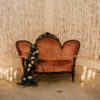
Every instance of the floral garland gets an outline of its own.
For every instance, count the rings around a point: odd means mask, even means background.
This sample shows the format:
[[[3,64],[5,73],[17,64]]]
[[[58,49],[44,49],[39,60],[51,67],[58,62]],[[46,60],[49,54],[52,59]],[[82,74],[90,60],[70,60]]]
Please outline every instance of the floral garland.
[[[32,44],[31,48],[31,52],[28,57],[25,61],[26,67],[26,71],[25,69],[24,74],[22,78],[21,83],[23,85],[29,85],[38,84],[36,83],[40,80],[37,78],[33,78],[33,76],[32,76],[34,72],[34,71],[36,68],[36,64],[39,63],[40,60],[38,58],[39,52],[36,44],[34,45]]]

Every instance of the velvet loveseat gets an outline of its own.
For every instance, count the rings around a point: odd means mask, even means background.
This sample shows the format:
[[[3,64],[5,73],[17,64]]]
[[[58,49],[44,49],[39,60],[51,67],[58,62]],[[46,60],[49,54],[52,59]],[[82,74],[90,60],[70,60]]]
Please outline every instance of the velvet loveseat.
[[[79,41],[75,40],[71,40],[67,41],[63,44],[63,47],[61,44],[58,38],[54,35],[50,33],[46,32],[45,34],[39,36],[36,41],[37,47],[39,50],[39,59],[41,59],[41,62],[36,65],[36,68],[35,73],[52,73],[57,72],[55,73],[62,72],[67,72],[71,74],[72,78],[73,82],[74,81],[75,67],[75,63],[77,56],[80,46],[80,45]],[[25,71],[25,65],[24,60],[25,62],[25,57],[27,57],[29,52],[30,52],[30,49],[32,44],[28,41],[24,40],[19,40],[21,41],[17,41],[16,44],[17,49],[20,56],[22,56],[21,59],[23,68]]]

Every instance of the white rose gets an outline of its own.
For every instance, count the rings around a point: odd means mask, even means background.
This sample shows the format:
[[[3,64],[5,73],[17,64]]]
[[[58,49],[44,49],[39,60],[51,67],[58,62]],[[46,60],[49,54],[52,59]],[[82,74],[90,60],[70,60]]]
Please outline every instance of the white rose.
[[[32,76],[28,76],[28,79],[32,79]]]
[[[27,65],[30,67],[33,65],[29,64]]]
[[[30,71],[30,68],[28,68],[27,71]]]
[[[31,59],[35,59],[35,57],[31,57]]]
[[[37,52],[33,52],[32,55],[33,55]]]
[[[24,82],[26,79],[27,78],[23,78]]]
[[[34,64],[34,61],[31,61],[31,64]]]
[[[38,51],[37,49],[36,53],[40,52]]]

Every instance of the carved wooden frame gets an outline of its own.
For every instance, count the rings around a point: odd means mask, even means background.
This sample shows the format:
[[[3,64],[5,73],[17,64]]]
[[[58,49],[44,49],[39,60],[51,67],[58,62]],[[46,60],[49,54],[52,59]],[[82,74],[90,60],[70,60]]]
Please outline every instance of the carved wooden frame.
[[[47,38],[49,38],[57,40],[59,43],[59,38],[58,38],[54,35],[51,33],[47,32],[39,36],[36,40],[36,42],[37,42],[42,39]]]

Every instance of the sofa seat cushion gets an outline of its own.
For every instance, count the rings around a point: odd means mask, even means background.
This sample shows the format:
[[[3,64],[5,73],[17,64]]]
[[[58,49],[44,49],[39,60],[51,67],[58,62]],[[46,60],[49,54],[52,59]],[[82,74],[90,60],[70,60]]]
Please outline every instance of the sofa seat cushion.
[[[38,65],[37,63],[36,70],[34,71],[39,72],[62,72],[69,71],[69,73],[72,69],[72,61],[67,60],[69,61],[66,60],[51,60],[47,61],[45,60],[40,63]]]

